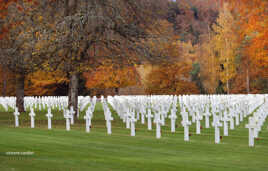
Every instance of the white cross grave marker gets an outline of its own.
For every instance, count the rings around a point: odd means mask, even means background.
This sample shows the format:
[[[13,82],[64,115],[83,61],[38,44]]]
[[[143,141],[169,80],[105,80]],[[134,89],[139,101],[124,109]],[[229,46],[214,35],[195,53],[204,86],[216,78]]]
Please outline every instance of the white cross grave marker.
[[[209,118],[211,115],[209,111],[209,108],[207,108],[205,115],[205,128],[210,128],[210,125]]]
[[[86,132],[90,133],[88,132],[90,132],[91,121],[92,115],[88,109],[86,112],[86,116],[85,114],[84,118],[86,121]]]
[[[219,116],[215,115],[214,118],[215,116],[214,120],[215,118],[213,125],[215,129],[215,143],[218,144],[220,143],[220,131],[219,127],[223,126],[222,125],[222,123],[220,123],[219,118]]]
[[[51,112],[51,108],[48,108],[48,114],[47,112],[46,116],[48,119],[48,129],[51,129],[52,128],[51,119],[53,116]]]
[[[108,135],[112,134],[111,125],[111,121],[114,120],[112,116],[111,115],[110,111],[107,111],[108,114],[105,115],[106,124],[107,128],[107,134],[110,134]]]
[[[172,109],[171,111],[171,115],[170,113],[169,117],[171,121],[171,132],[175,132],[175,124],[177,117],[175,110]]]
[[[149,113],[145,116],[149,119],[147,119],[148,130],[152,130],[152,123],[151,118],[153,118],[153,115],[151,114],[151,110],[149,107],[148,112]]]
[[[225,113],[225,114],[222,120],[223,122],[224,132],[224,136],[228,136],[228,121],[230,121],[230,119],[228,115],[226,114],[228,113]],[[224,111],[226,112],[228,111]]]
[[[34,128],[35,127],[34,123],[34,119],[35,115],[33,108],[31,106],[29,115],[31,118],[31,128]]]
[[[71,123],[73,126],[74,122],[74,116],[75,112],[73,108],[73,106],[71,106],[70,109],[69,114],[70,112],[71,118]]]
[[[182,118],[182,122],[181,123],[184,128],[184,141],[189,141],[189,127],[191,124],[191,123],[188,119],[188,114],[185,110],[185,108],[184,108],[181,114],[183,119]]]
[[[253,147],[254,145],[254,129],[258,128],[257,127],[257,125],[255,121],[254,122],[254,118],[250,117],[249,120],[249,124],[245,125],[247,126],[245,127],[249,129],[249,147]]]
[[[135,122],[138,120],[134,118],[136,117],[135,116],[133,113],[130,119],[131,127],[131,136],[135,136]]]
[[[162,121],[160,117],[160,115],[161,114],[157,113],[155,115],[156,131],[156,137],[157,139],[161,138],[161,127]]]
[[[64,117],[66,120],[66,130],[69,131],[70,131],[70,119],[73,117],[70,115],[70,111],[68,109],[66,110],[65,111]]]
[[[196,134],[201,134],[201,130],[200,129],[201,125],[200,122],[202,119],[201,115],[198,113],[197,112],[196,119]]]
[[[15,127],[19,127],[19,118],[20,112],[19,114],[18,109],[19,108],[15,107],[15,113],[14,111],[15,121]]]

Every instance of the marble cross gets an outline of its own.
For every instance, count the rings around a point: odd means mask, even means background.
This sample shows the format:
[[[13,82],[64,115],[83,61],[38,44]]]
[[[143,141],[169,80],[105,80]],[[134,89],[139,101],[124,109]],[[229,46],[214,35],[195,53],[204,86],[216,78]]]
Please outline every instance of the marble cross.
[[[238,110],[234,110],[236,111],[235,118],[235,124],[237,127],[240,123],[239,116],[239,111]]]
[[[130,120],[131,114],[130,113],[130,109],[128,109],[126,114],[125,115],[126,128],[129,129],[130,127]]]
[[[154,117],[151,112],[151,111],[150,107],[148,110],[148,114],[146,115],[147,119],[148,130],[152,130],[152,123],[151,119]]]
[[[173,132],[174,134],[175,130],[175,124],[177,117],[175,110],[172,109],[171,111],[171,115],[170,113],[169,117],[171,121],[171,132]]]
[[[91,111],[86,111],[86,116],[85,114],[84,118],[86,121],[86,132],[90,132],[91,121],[92,115],[90,112]]]
[[[202,116],[198,113],[197,112],[196,119],[196,134],[201,134],[200,126],[201,127],[200,121],[202,120]]]
[[[75,112],[73,108],[73,106],[71,106],[69,112],[71,116],[71,125],[75,124],[74,123],[74,116]]]
[[[182,116],[182,121],[181,123],[184,128],[184,141],[189,141],[189,127],[191,124],[191,123],[188,119],[188,113],[184,110],[186,109],[184,109],[181,114]]]
[[[131,126],[131,136],[135,136],[135,122],[137,122],[137,118],[136,120],[135,117],[134,112],[131,116],[130,120]]]
[[[35,114],[33,109],[31,106],[29,115],[31,118],[31,128],[34,128],[35,127],[34,122],[34,118],[36,114]]]
[[[227,111],[225,111],[224,116],[222,120],[223,122],[224,132],[224,136],[228,136],[228,121],[230,121],[230,117],[228,116]]]
[[[213,123],[212,123],[215,129],[215,143],[218,144],[220,143],[220,131],[219,127],[223,126],[222,125],[222,124],[219,119],[219,116],[215,115],[214,118],[215,116],[214,120],[215,119]]]
[[[15,113],[14,111],[15,121],[15,127],[19,127],[19,118],[20,112],[19,114],[18,109],[19,108],[15,107]]]
[[[234,130],[234,120],[233,115],[234,117],[233,113],[232,109],[231,112],[229,116],[230,116],[229,120],[230,118],[230,129],[233,130]]]
[[[247,126],[245,127],[249,129],[249,147],[253,147],[254,145],[254,129],[258,128],[257,127],[257,125],[253,117],[249,117],[249,124],[245,125]]]
[[[48,129],[52,129],[51,120],[51,119],[53,116],[53,114],[51,112],[51,108],[48,108],[48,114],[47,112],[46,116],[48,119]]]
[[[209,118],[211,115],[209,111],[209,108],[207,108],[205,115],[205,128],[210,128],[210,123]]]
[[[161,138],[161,127],[162,121],[160,117],[160,115],[161,114],[157,113],[155,115],[156,131],[156,137],[157,139]]]
[[[145,124],[145,116],[146,110],[145,112],[145,108],[142,104],[141,109],[141,124]]]
[[[70,119],[73,117],[70,115],[70,111],[67,109],[66,111],[65,109],[64,117],[66,120],[66,130],[69,131],[70,131]]]
[[[107,130],[107,134],[110,134],[108,135],[112,134],[111,125],[111,121],[114,120],[112,116],[111,115],[110,111],[108,112],[107,113],[105,116]]]
[[[190,109],[190,112],[189,110],[191,117],[192,115],[192,123],[195,123],[196,121],[196,117],[194,111],[195,110]]]
[[[260,124],[260,121],[257,115],[256,116],[256,112],[254,116],[253,115],[253,120],[256,124],[257,126],[254,130],[254,138],[258,138],[259,131],[261,130],[260,127],[259,122]]]

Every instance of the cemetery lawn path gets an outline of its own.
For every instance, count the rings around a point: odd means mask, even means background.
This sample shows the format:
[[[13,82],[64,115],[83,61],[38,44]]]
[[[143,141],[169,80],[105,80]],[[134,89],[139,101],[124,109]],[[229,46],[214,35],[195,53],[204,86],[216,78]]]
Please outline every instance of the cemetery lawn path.
[[[183,142],[183,129],[180,124],[180,119],[177,120],[178,127],[175,134],[170,133],[169,121],[162,129],[162,139],[155,139],[155,125],[153,131],[147,131],[146,125],[137,124],[135,137],[130,137],[130,130],[126,129],[121,120],[113,113],[115,119],[112,123],[112,135],[107,135],[103,113],[100,104],[98,104],[92,122],[92,128],[90,133],[85,133],[85,122],[82,118],[84,114],[81,114],[80,118],[75,124],[71,126],[71,131],[65,131],[65,121],[59,111],[51,111],[54,114],[52,126],[53,130],[47,130],[47,122],[45,116],[45,111],[37,113],[36,122],[36,128],[31,129],[28,113],[20,115],[20,128],[14,128],[14,118],[11,112],[0,112],[0,171],[82,171],[93,170],[102,171],[121,170],[125,171],[138,170],[142,170],[165,171],[169,170],[194,171],[268,171],[268,133],[267,122],[263,128],[259,140],[255,142],[255,148],[248,148],[248,129],[245,128],[246,121],[234,130],[229,132],[230,136],[222,138],[221,144],[214,144],[214,128],[200,130],[202,135],[195,135],[195,125],[190,128],[191,135],[190,142]],[[33,155],[6,155],[6,152],[33,152]]]

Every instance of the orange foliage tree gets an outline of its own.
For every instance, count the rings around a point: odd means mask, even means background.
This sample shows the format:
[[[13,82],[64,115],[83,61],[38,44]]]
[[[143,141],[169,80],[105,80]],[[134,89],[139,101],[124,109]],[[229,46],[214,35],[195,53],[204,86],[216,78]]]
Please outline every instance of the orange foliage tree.
[[[236,0],[238,1],[224,0],[231,4],[231,8],[233,12],[236,16],[240,26],[239,28],[240,32],[239,32],[241,44],[241,50],[240,59],[241,57],[240,66],[240,74],[236,78],[236,92],[241,92],[254,93],[258,93],[263,92],[264,89],[268,90],[267,81],[268,83],[268,38],[268,29],[267,31],[268,23],[268,15],[267,11],[268,1],[260,0]]]
[[[29,96],[34,96],[51,95],[55,95],[55,91],[59,88],[61,88],[60,86],[64,84],[68,84],[69,80],[67,79],[66,74],[60,71],[49,72],[45,72],[41,70],[39,70],[35,72],[27,75],[25,80],[25,94]]]
[[[117,67],[113,65],[109,65],[105,64],[98,67],[93,71],[91,72],[87,72],[83,73],[83,75],[86,81],[86,88],[91,89],[114,89],[137,85],[139,81],[139,77],[136,70],[134,66],[130,66],[126,67],[127,66],[121,67]]]
[[[199,92],[198,88],[195,84],[195,83],[191,81],[190,74],[189,74],[192,69],[190,64],[185,62],[179,62],[181,63],[172,64],[168,63],[160,65],[161,66],[156,66],[152,69],[151,73],[147,75],[146,93],[151,94],[198,94]]]
[[[172,29],[169,32],[169,39],[166,39],[155,42],[150,42],[153,50],[157,54],[165,54],[166,58],[160,63],[153,65],[151,72],[146,76],[145,89],[146,93],[151,94],[194,94],[199,93],[198,87],[196,85],[191,79],[190,73],[192,69],[192,65],[195,61],[195,57],[192,53],[193,48],[191,43],[184,43],[178,40],[178,38],[176,35],[172,35]]]

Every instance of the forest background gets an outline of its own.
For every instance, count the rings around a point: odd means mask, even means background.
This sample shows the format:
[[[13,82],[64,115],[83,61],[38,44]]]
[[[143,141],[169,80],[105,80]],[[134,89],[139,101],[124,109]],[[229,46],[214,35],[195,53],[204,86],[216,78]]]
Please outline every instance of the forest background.
[[[144,40],[146,44],[154,54],[163,54],[158,62],[152,62],[143,60],[133,63],[125,60],[123,65],[116,63],[111,59],[105,58],[89,69],[78,73],[78,95],[94,95],[163,94],[229,94],[252,93],[268,93],[268,0],[180,0],[174,1],[162,0],[163,11],[157,17],[157,24],[150,32],[157,33],[158,37],[153,40],[149,38]],[[24,87],[25,95],[35,96],[54,95],[52,96],[68,95],[69,83],[72,78],[66,70],[59,67],[50,71],[42,69],[48,64],[44,63],[35,64],[36,69],[26,72],[24,78]],[[10,33],[14,30],[22,35],[32,28],[17,29],[21,23],[10,20],[13,16],[8,12],[13,4],[16,4],[14,14],[25,13],[26,5],[21,5],[17,0],[0,0],[0,50],[7,48],[7,44],[11,43],[13,38]],[[10,56],[6,53],[0,53],[2,56],[0,66],[0,96],[15,96],[18,86],[17,70],[12,70],[11,63],[5,63],[10,59],[15,61],[14,57]],[[38,8],[30,12],[42,23],[45,19],[38,7],[38,0],[34,1],[28,0],[28,8]],[[48,43],[37,39],[34,43],[38,52],[42,52],[42,48],[46,48]],[[35,30],[35,35],[29,39],[43,34]],[[31,51],[31,56],[37,51]],[[22,48],[27,49],[25,43]],[[17,63],[12,65],[21,65]]]

